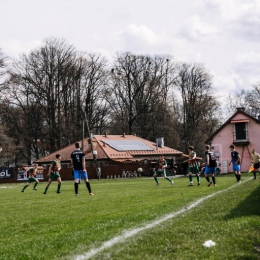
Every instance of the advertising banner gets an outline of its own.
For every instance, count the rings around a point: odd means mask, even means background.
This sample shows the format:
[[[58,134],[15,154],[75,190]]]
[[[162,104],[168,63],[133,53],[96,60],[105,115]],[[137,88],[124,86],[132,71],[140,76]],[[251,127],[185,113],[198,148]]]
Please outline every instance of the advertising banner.
[[[0,170],[0,178],[3,179],[13,178],[14,174],[13,168],[3,167],[1,167]]]
[[[24,167],[23,167],[19,169],[18,170],[17,176],[17,180],[22,180],[20,181],[28,180],[29,175],[27,171],[34,166],[29,167],[31,166],[26,166]],[[38,168],[37,173],[35,177],[40,180],[43,180],[44,178],[43,173],[43,169],[45,169],[41,166],[38,166]]]

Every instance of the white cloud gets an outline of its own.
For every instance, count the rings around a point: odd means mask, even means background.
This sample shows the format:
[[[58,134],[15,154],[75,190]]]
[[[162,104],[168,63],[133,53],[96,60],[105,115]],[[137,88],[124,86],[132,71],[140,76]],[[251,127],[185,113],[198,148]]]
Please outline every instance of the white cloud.
[[[190,63],[195,62],[203,62],[201,52],[196,50],[184,39],[163,31],[159,33],[156,32],[146,25],[141,25],[131,24],[124,29],[106,37],[105,41],[107,41],[108,49],[116,51],[128,51],[139,54],[162,55],[172,55],[176,60]]]
[[[146,25],[141,25],[131,24],[126,28],[114,34],[120,44],[122,49],[137,52],[155,52],[157,54],[167,53],[167,50],[171,49],[173,42],[165,33],[156,33]],[[159,49],[159,53],[158,52]]]
[[[234,57],[233,66],[234,70],[242,77],[243,77],[245,81],[248,85],[243,87],[247,88],[255,84],[259,81],[260,77],[260,52],[257,52],[252,51],[248,52],[239,53]]]
[[[9,56],[13,57],[17,57],[21,54],[24,53],[28,54],[29,52],[42,45],[42,41],[38,40],[26,41],[21,41],[15,38],[5,42],[2,42],[1,46],[4,52],[5,53]]]
[[[229,94],[229,93],[233,93],[237,91],[239,85],[241,88],[243,85],[243,81],[239,75],[239,74],[232,72],[231,73],[225,76],[219,76],[215,75],[213,79],[213,85],[215,88],[217,94],[218,92],[218,96],[225,96]]]
[[[198,0],[196,6],[197,7],[196,11],[198,11],[203,18],[216,24],[218,23],[219,29],[221,29],[224,33],[233,35],[240,38],[247,38],[255,41],[260,39],[260,1],[256,0],[246,0],[248,1],[240,0]]]
[[[239,53],[236,55],[234,60],[237,65],[250,64],[258,65],[259,68],[260,62],[260,51],[259,53],[253,52],[255,51],[251,51],[249,52]]]
[[[202,42],[214,42],[221,32],[215,27],[206,22],[202,22],[199,16],[192,16],[180,30],[178,34],[182,37],[186,38],[191,41]]]

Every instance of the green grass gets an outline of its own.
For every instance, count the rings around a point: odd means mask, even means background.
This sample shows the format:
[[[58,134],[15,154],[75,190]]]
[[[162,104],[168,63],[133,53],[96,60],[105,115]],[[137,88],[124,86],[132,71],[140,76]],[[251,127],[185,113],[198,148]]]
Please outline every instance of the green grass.
[[[74,197],[73,182],[63,182],[60,194],[56,194],[57,183],[52,183],[47,194],[42,195],[46,183],[39,183],[37,191],[33,191],[31,186],[21,193],[24,183],[0,185],[0,228],[0,259],[74,259],[75,255],[83,254],[94,248],[99,248],[104,242],[121,235],[124,231],[142,227],[174,212],[188,208],[184,213],[179,215],[149,229],[143,231],[94,255],[91,259],[181,259],[260,259],[260,182],[251,180],[245,181],[233,188],[218,194],[204,201],[190,210],[188,206],[199,199],[219,191],[225,190],[236,184],[233,175],[217,177],[217,186],[207,187],[203,177],[201,186],[188,187],[188,178],[177,178],[173,187],[167,180],[160,179],[160,186],[156,187],[153,178],[101,180],[91,180],[91,187],[96,196],[89,196],[85,184],[79,184],[79,197]],[[204,249],[203,244],[207,239],[216,242],[216,246]],[[252,175],[244,174],[242,180],[247,180]]]

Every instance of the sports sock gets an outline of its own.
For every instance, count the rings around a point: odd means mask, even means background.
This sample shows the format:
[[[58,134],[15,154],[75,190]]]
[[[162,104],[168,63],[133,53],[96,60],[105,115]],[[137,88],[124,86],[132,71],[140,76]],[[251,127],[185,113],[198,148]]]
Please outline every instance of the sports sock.
[[[192,179],[192,175],[189,175],[189,179],[191,183],[193,182]]]
[[[37,181],[34,185],[33,189],[35,189],[38,184],[38,183]]]
[[[197,176],[197,182],[200,183],[200,176]]]
[[[158,185],[158,181],[157,177],[154,177],[154,179]]]
[[[255,180],[256,178],[256,172],[253,172],[254,178]]]
[[[208,176],[206,178],[207,182],[210,182],[210,180]]]
[[[91,192],[91,187],[89,182],[86,182],[86,186],[89,192],[90,194]]]
[[[78,183],[75,182],[74,184],[75,194],[78,194]]]
[[[23,188],[22,190],[24,191],[28,186],[27,183]]]
[[[47,193],[48,187],[46,187],[44,193],[45,195]]]
[[[172,181],[170,178],[166,177],[166,178],[169,182],[173,182]]]
[[[216,184],[215,177],[216,176],[212,176],[213,185],[214,184]]]
[[[238,182],[238,174],[235,174],[235,176]]]
[[[241,174],[238,174],[238,181],[242,180],[241,179]]]
[[[58,187],[57,192],[60,192],[61,184],[58,184]]]

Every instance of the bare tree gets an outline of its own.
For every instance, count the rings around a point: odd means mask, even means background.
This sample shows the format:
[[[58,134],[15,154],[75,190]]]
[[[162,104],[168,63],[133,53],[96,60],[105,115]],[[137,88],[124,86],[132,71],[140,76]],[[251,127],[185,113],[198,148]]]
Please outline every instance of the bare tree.
[[[256,117],[260,116],[260,82],[253,86],[253,90],[249,91],[246,93],[245,102],[247,106],[246,109],[247,112],[253,116]]]
[[[5,92],[5,99],[3,102],[6,112],[5,117],[15,128],[16,138],[22,137],[27,157],[31,157],[31,150],[37,159],[46,149],[51,152],[63,146],[62,137],[74,141],[81,139],[82,135],[82,125],[81,110],[86,104],[86,110],[90,119],[91,127],[97,129],[101,132],[106,127],[107,113],[107,105],[103,98],[107,75],[106,66],[106,61],[98,55],[79,54],[72,45],[68,45],[64,40],[60,40],[53,38],[46,40],[43,46],[38,49],[32,51],[29,55],[23,54],[19,60],[15,60],[9,70],[9,81],[8,88]],[[19,111],[19,119],[18,121],[15,112]]]
[[[228,118],[236,112],[236,108],[243,107],[245,112],[246,112],[254,117],[257,117],[260,113],[260,100],[259,102],[260,94],[260,83],[258,83],[254,85],[252,90],[247,90],[243,89],[233,94],[229,94],[225,102],[226,103],[225,107],[226,113],[226,118]]]
[[[108,101],[112,110],[113,122],[115,122],[112,127],[117,127],[118,131],[130,134],[137,133],[142,137],[151,139],[159,132],[164,132],[165,112],[167,104],[168,89],[172,82],[170,73],[173,68],[170,59],[171,58],[159,57],[152,58],[148,56],[134,55],[130,53],[126,53],[122,54],[118,54],[111,72],[111,82],[109,90],[109,97]]]
[[[82,91],[83,105],[85,102],[85,111],[88,118],[90,130],[100,134],[106,130],[109,114],[108,116],[109,111],[108,104],[105,99],[107,82],[108,80],[107,61],[99,55],[92,54],[88,54],[83,56],[80,60],[81,64],[81,68],[80,70],[81,74],[80,81],[80,87]]]
[[[3,53],[1,49],[0,50],[0,79],[4,74],[4,72],[2,71],[5,67],[5,58]]]
[[[191,65],[193,64],[181,64],[179,68],[178,75],[176,82],[177,86],[181,93],[182,101],[182,119],[181,117],[182,124],[181,129],[178,130],[181,134],[181,139],[188,144],[192,144],[198,147],[202,145],[207,136],[209,136],[219,125],[218,119],[219,117],[218,113],[219,113],[218,103],[214,97],[211,79],[211,75],[207,72],[204,66],[199,64]],[[203,151],[203,148],[200,149]]]
[[[237,92],[233,94],[229,94],[225,101],[225,109],[226,119],[227,119],[232,115],[233,115],[238,107],[244,107],[248,112],[250,106],[247,102],[246,100],[248,93],[249,92],[243,89],[239,92]]]
[[[0,152],[0,156],[1,160],[0,161],[0,165],[6,164],[10,162],[10,163],[14,161],[15,154],[16,150],[16,147],[13,139],[7,134],[8,132],[8,128],[6,123],[3,119],[3,106],[1,105],[2,101],[4,98],[4,94],[3,90],[5,89],[6,79],[6,66],[7,68],[6,59],[7,59],[4,55],[0,48],[0,147],[1,151]]]

